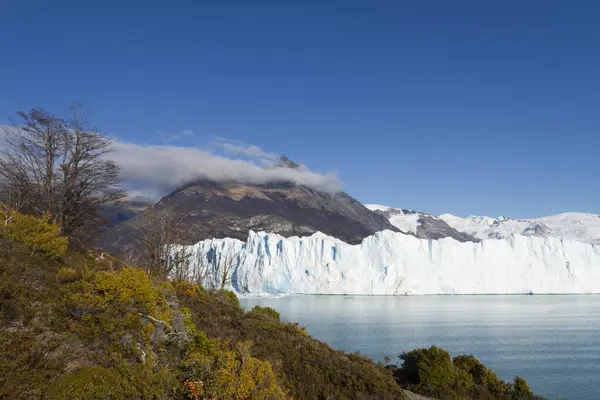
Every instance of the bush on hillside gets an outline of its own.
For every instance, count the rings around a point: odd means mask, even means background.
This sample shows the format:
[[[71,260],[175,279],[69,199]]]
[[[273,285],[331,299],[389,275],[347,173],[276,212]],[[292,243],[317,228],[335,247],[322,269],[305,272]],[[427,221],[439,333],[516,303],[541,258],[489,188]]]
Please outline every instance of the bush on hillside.
[[[513,386],[499,379],[495,373],[472,355],[460,355],[452,359],[446,350],[433,346],[425,349],[417,349],[403,353],[399,356],[402,362],[400,367],[391,367],[400,385],[408,389],[427,396],[433,396],[440,399],[460,399],[469,398],[492,399],[540,399],[532,394],[526,381],[522,378],[516,377]]]
[[[156,282],[144,271],[128,267],[117,271],[101,271],[90,265],[66,265],[56,268],[43,268],[44,257],[37,259],[36,263],[21,263],[14,257],[22,252],[0,252],[0,273],[10,282],[19,281],[22,285],[21,291],[31,295],[19,297],[19,306],[30,305],[34,316],[27,321],[22,319],[10,330],[0,329],[0,398],[103,399],[108,396],[112,399],[190,398],[247,399],[288,399],[268,361],[260,360],[250,355],[250,343],[210,339],[193,323],[190,310],[180,306],[173,285],[166,282]],[[22,279],[15,274],[27,274],[29,268],[45,276],[44,280],[36,282]],[[225,292],[214,292],[217,298],[234,306],[233,298]],[[34,305],[43,305],[43,309],[35,309]]]
[[[51,221],[51,216],[47,214],[40,218],[34,216],[22,214],[13,210],[0,210],[0,221],[3,225],[1,233],[6,237],[12,240],[23,243],[32,249],[40,252],[50,257],[60,257],[64,255],[68,247],[68,238],[60,235],[60,227]]]
[[[531,398],[533,395],[526,380],[522,377],[516,376],[512,387],[514,394],[514,398],[524,399]]]
[[[257,305],[247,314],[254,316],[263,316],[267,318],[271,318],[275,321],[280,322],[281,318],[279,313],[277,311],[270,307],[262,307]]]

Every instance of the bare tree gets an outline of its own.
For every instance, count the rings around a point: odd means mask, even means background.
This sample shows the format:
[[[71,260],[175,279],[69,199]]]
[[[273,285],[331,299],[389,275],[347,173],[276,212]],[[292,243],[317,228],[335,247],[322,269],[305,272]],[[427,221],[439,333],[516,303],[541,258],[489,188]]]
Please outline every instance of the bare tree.
[[[208,261],[205,255],[201,255],[197,254],[197,256],[193,265],[193,268],[188,279],[206,288],[212,288],[213,283],[211,279],[213,272],[213,266]]]
[[[26,199],[28,211],[40,215],[47,212],[51,214],[55,222],[61,227],[62,233],[69,236],[72,244],[83,244],[99,224],[99,211],[101,206],[125,197],[125,192],[119,188],[119,167],[105,157],[113,150],[111,140],[103,136],[98,129],[90,126],[89,120],[82,116],[78,106],[69,107],[70,119],[62,119],[42,109],[33,109],[27,112],[18,112],[21,122],[13,127],[3,127],[7,148],[0,153],[0,175],[6,181],[6,188],[15,198]]]
[[[221,258],[221,267],[219,273],[214,276],[217,278],[217,284],[214,288],[224,289],[227,284],[231,283],[231,277],[234,264],[234,257],[229,254],[222,254],[220,258]]]
[[[170,277],[176,280],[185,280],[197,283],[208,289],[223,289],[230,283],[234,265],[234,257],[226,253],[217,253],[215,248],[211,254],[202,255],[193,253],[190,248],[180,245],[179,235],[182,231],[183,218],[179,216],[171,209],[165,206],[154,205],[146,209],[143,218],[137,218],[127,223],[138,232],[137,244],[128,255],[128,262],[148,270],[151,274],[163,277]]]
[[[145,218],[137,218],[129,224],[139,232],[138,245],[136,251],[136,262],[141,266],[147,268],[151,274],[166,277],[170,275],[175,264],[172,262],[174,251],[178,249],[176,242],[183,219],[175,214],[172,210],[155,205],[148,208],[144,213]],[[182,257],[186,254],[181,253]]]
[[[194,282],[196,282],[195,270],[192,270],[192,253],[184,246],[173,246],[170,256],[170,261],[169,259],[171,276],[176,280],[181,281],[188,280]]]

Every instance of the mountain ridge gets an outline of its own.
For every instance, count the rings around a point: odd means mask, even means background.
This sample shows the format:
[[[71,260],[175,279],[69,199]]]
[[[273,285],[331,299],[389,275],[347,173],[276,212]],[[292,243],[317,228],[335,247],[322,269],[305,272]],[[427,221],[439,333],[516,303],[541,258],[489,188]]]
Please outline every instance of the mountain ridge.
[[[588,213],[574,212],[568,212],[535,218],[512,218],[503,216],[493,217],[472,215],[468,217],[460,217],[447,213],[437,216],[425,212],[392,207],[376,204],[366,204],[365,206],[375,212],[381,213],[389,218],[391,223],[397,227],[413,233],[422,238],[428,238],[425,233],[418,235],[419,228],[426,232],[429,224],[435,223],[440,229],[440,237],[453,237],[460,241],[456,236],[456,232],[466,235],[474,241],[479,241],[489,239],[503,239],[515,235],[547,237],[580,241],[585,243],[600,244],[600,215]]]
[[[218,182],[205,179],[199,179],[185,185],[165,196],[152,207],[156,209],[171,211],[175,216],[183,221],[178,237],[178,244],[194,244],[201,240],[215,238],[234,238],[245,240],[249,231],[267,231],[287,236],[306,236],[319,231],[352,244],[360,243],[364,238],[382,230],[401,231],[384,216],[371,211],[345,192],[329,193],[291,182],[278,182],[266,184],[248,184],[235,181],[226,181]],[[108,251],[122,252],[136,246],[137,226],[142,226],[147,215],[143,212],[105,232],[98,241],[98,246]]]

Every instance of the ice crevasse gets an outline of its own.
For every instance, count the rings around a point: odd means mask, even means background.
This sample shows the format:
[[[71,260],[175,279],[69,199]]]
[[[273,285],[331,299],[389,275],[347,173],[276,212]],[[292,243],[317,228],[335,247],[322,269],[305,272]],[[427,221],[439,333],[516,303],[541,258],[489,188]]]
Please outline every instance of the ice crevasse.
[[[191,256],[191,274],[200,269],[210,268],[213,277],[225,274],[228,287],[240,294],[353,294],[376,295],[445,294],[600,293],[600,246],[576,241],[515,235],[505,239],[489,239],[477,243],[469,242],[463,243],[450,238],[426,240],[390,231],[382,231],[366,238],[359,245],[352,245],[320,233],[301,238],[295,237],[285,238],[276,234],[250,231],[246,242],[235,239],[209,239],[184,248]]]

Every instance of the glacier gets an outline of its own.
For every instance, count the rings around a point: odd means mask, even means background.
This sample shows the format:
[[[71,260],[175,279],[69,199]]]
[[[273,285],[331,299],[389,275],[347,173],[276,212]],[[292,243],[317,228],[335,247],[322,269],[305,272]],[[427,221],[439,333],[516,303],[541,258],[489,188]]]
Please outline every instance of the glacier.
[[[318,232],[308,237],[284,237],[271,233],[250,231],[245,242],[230,238],[205,240],[191,246],[180,246],[190,257],[188,279],[213,280],[212,286],[217,286],[224,274],[226,286],[240,295],[271,294],[423,295],[430,294],[551,294],[600,293],[600,246],[590,243],[553,237],[543,237],[516,235],[501,239],[488,239],[477,243],[457,241],[451,238],[429,240],[385,230],[368,237],[356,246]]]

